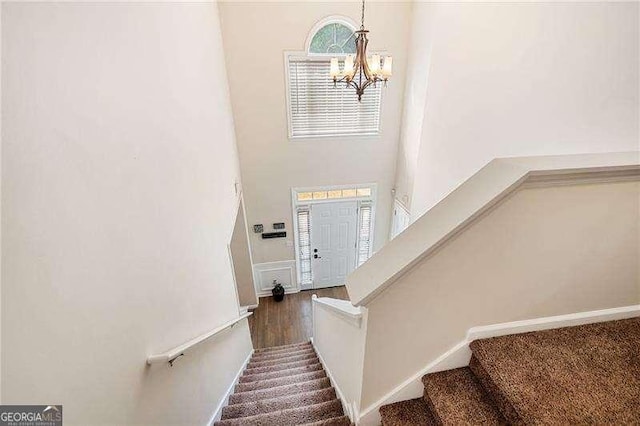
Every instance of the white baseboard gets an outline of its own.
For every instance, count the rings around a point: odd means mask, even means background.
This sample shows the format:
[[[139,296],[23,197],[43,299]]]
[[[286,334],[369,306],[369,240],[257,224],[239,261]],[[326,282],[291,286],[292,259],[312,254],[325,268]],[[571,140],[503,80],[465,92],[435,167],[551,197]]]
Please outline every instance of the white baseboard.
[[[269,291],[269,292],[258,293],[258,298],[273,297],[272,293]],[[285,294],[291,294],[298,293],[302,290],[298,289],[286,289],[285,292]]]
[[[421,397],[424,390],[421,379],[426,374],[467,366],[471,357],[470,343],[474,340],[507,335],[594,323],[626,319],[640,316],[640,305],[630,306],[584,312],[505,323],[469,328],[465,339],[457,344],[374,403],[362,411],[358,419],[355,423],[359,425],[379,425],[381,421],[379,410],[381,406],[400,401]]]
[[[250,305],[241,306],[240,309],[246,311],[258,308],[259,304],[257,302],[256,304]]]
[[[334,379],[323,358],[320,352],[316,346],[313,337],[310,340],[319,359],[330,381],[332,386],[335,388],[337,397],[341,401],[345,414],[350,418],[351,422],[355,422],[355,418],[357,417],[357,413],[354,412],[354,409],[344,396],[344,394],[337,383]]]
[[[210,420],[207,424],[208,426],[212,426],[216,421],[220,420],[222,414],[222,410],[228,403],[230,397],[233,392],[236,385],[239,381],[239,379],[243,373],[253,354],[254,350],[252,349],[251,351],[243,363],[243,364],[237,373],[234,379],[227,390],[223,398],[216,408]]]

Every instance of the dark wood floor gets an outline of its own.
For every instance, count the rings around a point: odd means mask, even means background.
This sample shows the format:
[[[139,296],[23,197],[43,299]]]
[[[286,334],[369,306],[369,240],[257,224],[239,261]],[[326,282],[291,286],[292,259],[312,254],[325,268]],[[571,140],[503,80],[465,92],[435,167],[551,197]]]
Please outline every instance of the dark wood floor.
[[[287,294],[282,302],[275,302],[272,297],[260,298],[258,307],[253,311],[253,315],[248,318],[254,349],[284,345],[308,341],[312,334],[312,319],[311,296],[315,294],[319,297],[329,297],[338,299],[349,300],[345,286],[303,291],[293,294]]]

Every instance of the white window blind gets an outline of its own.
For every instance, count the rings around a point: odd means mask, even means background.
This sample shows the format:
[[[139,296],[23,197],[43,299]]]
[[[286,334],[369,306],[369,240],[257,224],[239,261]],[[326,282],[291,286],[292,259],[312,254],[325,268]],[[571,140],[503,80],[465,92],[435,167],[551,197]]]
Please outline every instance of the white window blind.
[[[289,57],[288,62],[289,106],[290,131],[292,137],[351,135],[374,135],[379,133],[380,120],[381,90],[382,83],[367,88],[359,103],[354,88],[345,87],[345,83],[339,83],[335,86],[329,75],[330,60],[317,60]]]
[[[371,205],[360,205],[359,212],[358,253],[358,266],[362,265],[370,257],[371,249],[371,226],[372,212]]]
[[[310,213],[308,208],[300,208],[297,213],[298,237],[298,247],[300,251],[299,255],[300,271],[300,278],[301,284],[309,284],[312,282],[311,259],[311,234]]]

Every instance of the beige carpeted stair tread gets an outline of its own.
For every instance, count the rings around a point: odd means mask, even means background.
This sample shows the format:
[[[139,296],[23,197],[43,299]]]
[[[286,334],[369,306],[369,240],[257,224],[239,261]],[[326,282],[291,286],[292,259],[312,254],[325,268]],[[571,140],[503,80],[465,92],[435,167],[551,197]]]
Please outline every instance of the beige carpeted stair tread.
[[[347,416],[339,416],[341,417],[336,417],[311,423],[306,423],[302,426],[351,426],[352,424],[350,420]]]
[[[509,422],[525,422],[529,424],[640,424],[640,317],[634,319],[615,321],[485,339],[472,342],[472,369],[500,407]]]
[[[331,387],[330,380],[326,377],[319,379],[311,380],[304,382],[271,388],[245,392],[237,392],[231,395],[229,400],[229,404],[237,404],[245,402],[258,401],[264,399],[270,399],[275,396],[273,395],[282,396],[306,392]]]
[[[319,363],[318,357],[314,358],[305,359],[301,361],[297,361],[266,366],[262,367],[250,368],[245,369],[244,374],[256,374],[270,372],[280,371],[304,366],[309,365],[313,365]]]
[[[425,401],[435,419],[440,423],[444,425],[475,424],[494,425],[506,424],[506,421],[491,398],[486,392],[468,367],[455,369],[426,375],[422,378],[425,391],[424,395]]]
[[[257,401],[238,404],[229,405],[223,408],[222,415],[222,419],[234,418],[251,416],[285,409],[295,407],[299,407],[307,405],[311,405],[336,399],[335,389],[331,387],[312,391],[300,393]]]
[[[437,424],[429,410],[423,398],[416,398],[418,399],[406,400],[382,406],[379,410],[381,417],[383,426],[431,426]]]
[[[242,383],[246,383],[277,378],[284,377],[317,371],[324,369],[320,363],[315,364],[309,365],[284,370],[254,374],[244,374],[240,377],[239,382]]]
[[[315,354],[314,348],[305,348],[298,350],[292,351],[288,351],[281,353],[270,354],[272,353],[252,355],[251,362],[260,362],[272,360],[278,360],[289,357],[305,355],[311,353]]]
[[[305,360],[310,359],[317,359],[317,355],[313,352],[309,352],[309,353],[302,355],[293,356],[281,358],[273,360],[255,361],[251,360],[246,368],[252,368],[270,366],[278,365],[283,363],[287,363]]]
[[[258,415],[231,419],[222,420],[215,423],[216,426],[231,426],[240,425],[244,426],[263,425],[293,426],[325,420],[344,415],[341,402],[335,398],[334,400],[302,407],[296,407]]]
[[[238,392],[244,392],[268,388],[303,382],[326,377],[324,370],[316,371],[289,376],[272,379],[264,380],[256,382],[238,383],[233,391]]]
[[[264,353],[272,353],[290,349],[308,346],[312,346],[310,341],[306,341],[308,342],[303,342],[294,344],[278,346],[258,349],[255,349],[254,352],[255,354]]]

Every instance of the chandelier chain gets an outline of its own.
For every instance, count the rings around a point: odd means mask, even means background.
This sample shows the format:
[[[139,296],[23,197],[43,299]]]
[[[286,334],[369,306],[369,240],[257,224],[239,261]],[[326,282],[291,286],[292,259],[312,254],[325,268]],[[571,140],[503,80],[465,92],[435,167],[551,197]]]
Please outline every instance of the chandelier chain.
[[[365,7],[365,0],[363,0],[362,3],[362,7],[361,24],[361,30],[363,30],[365,29],[364,25]]]

